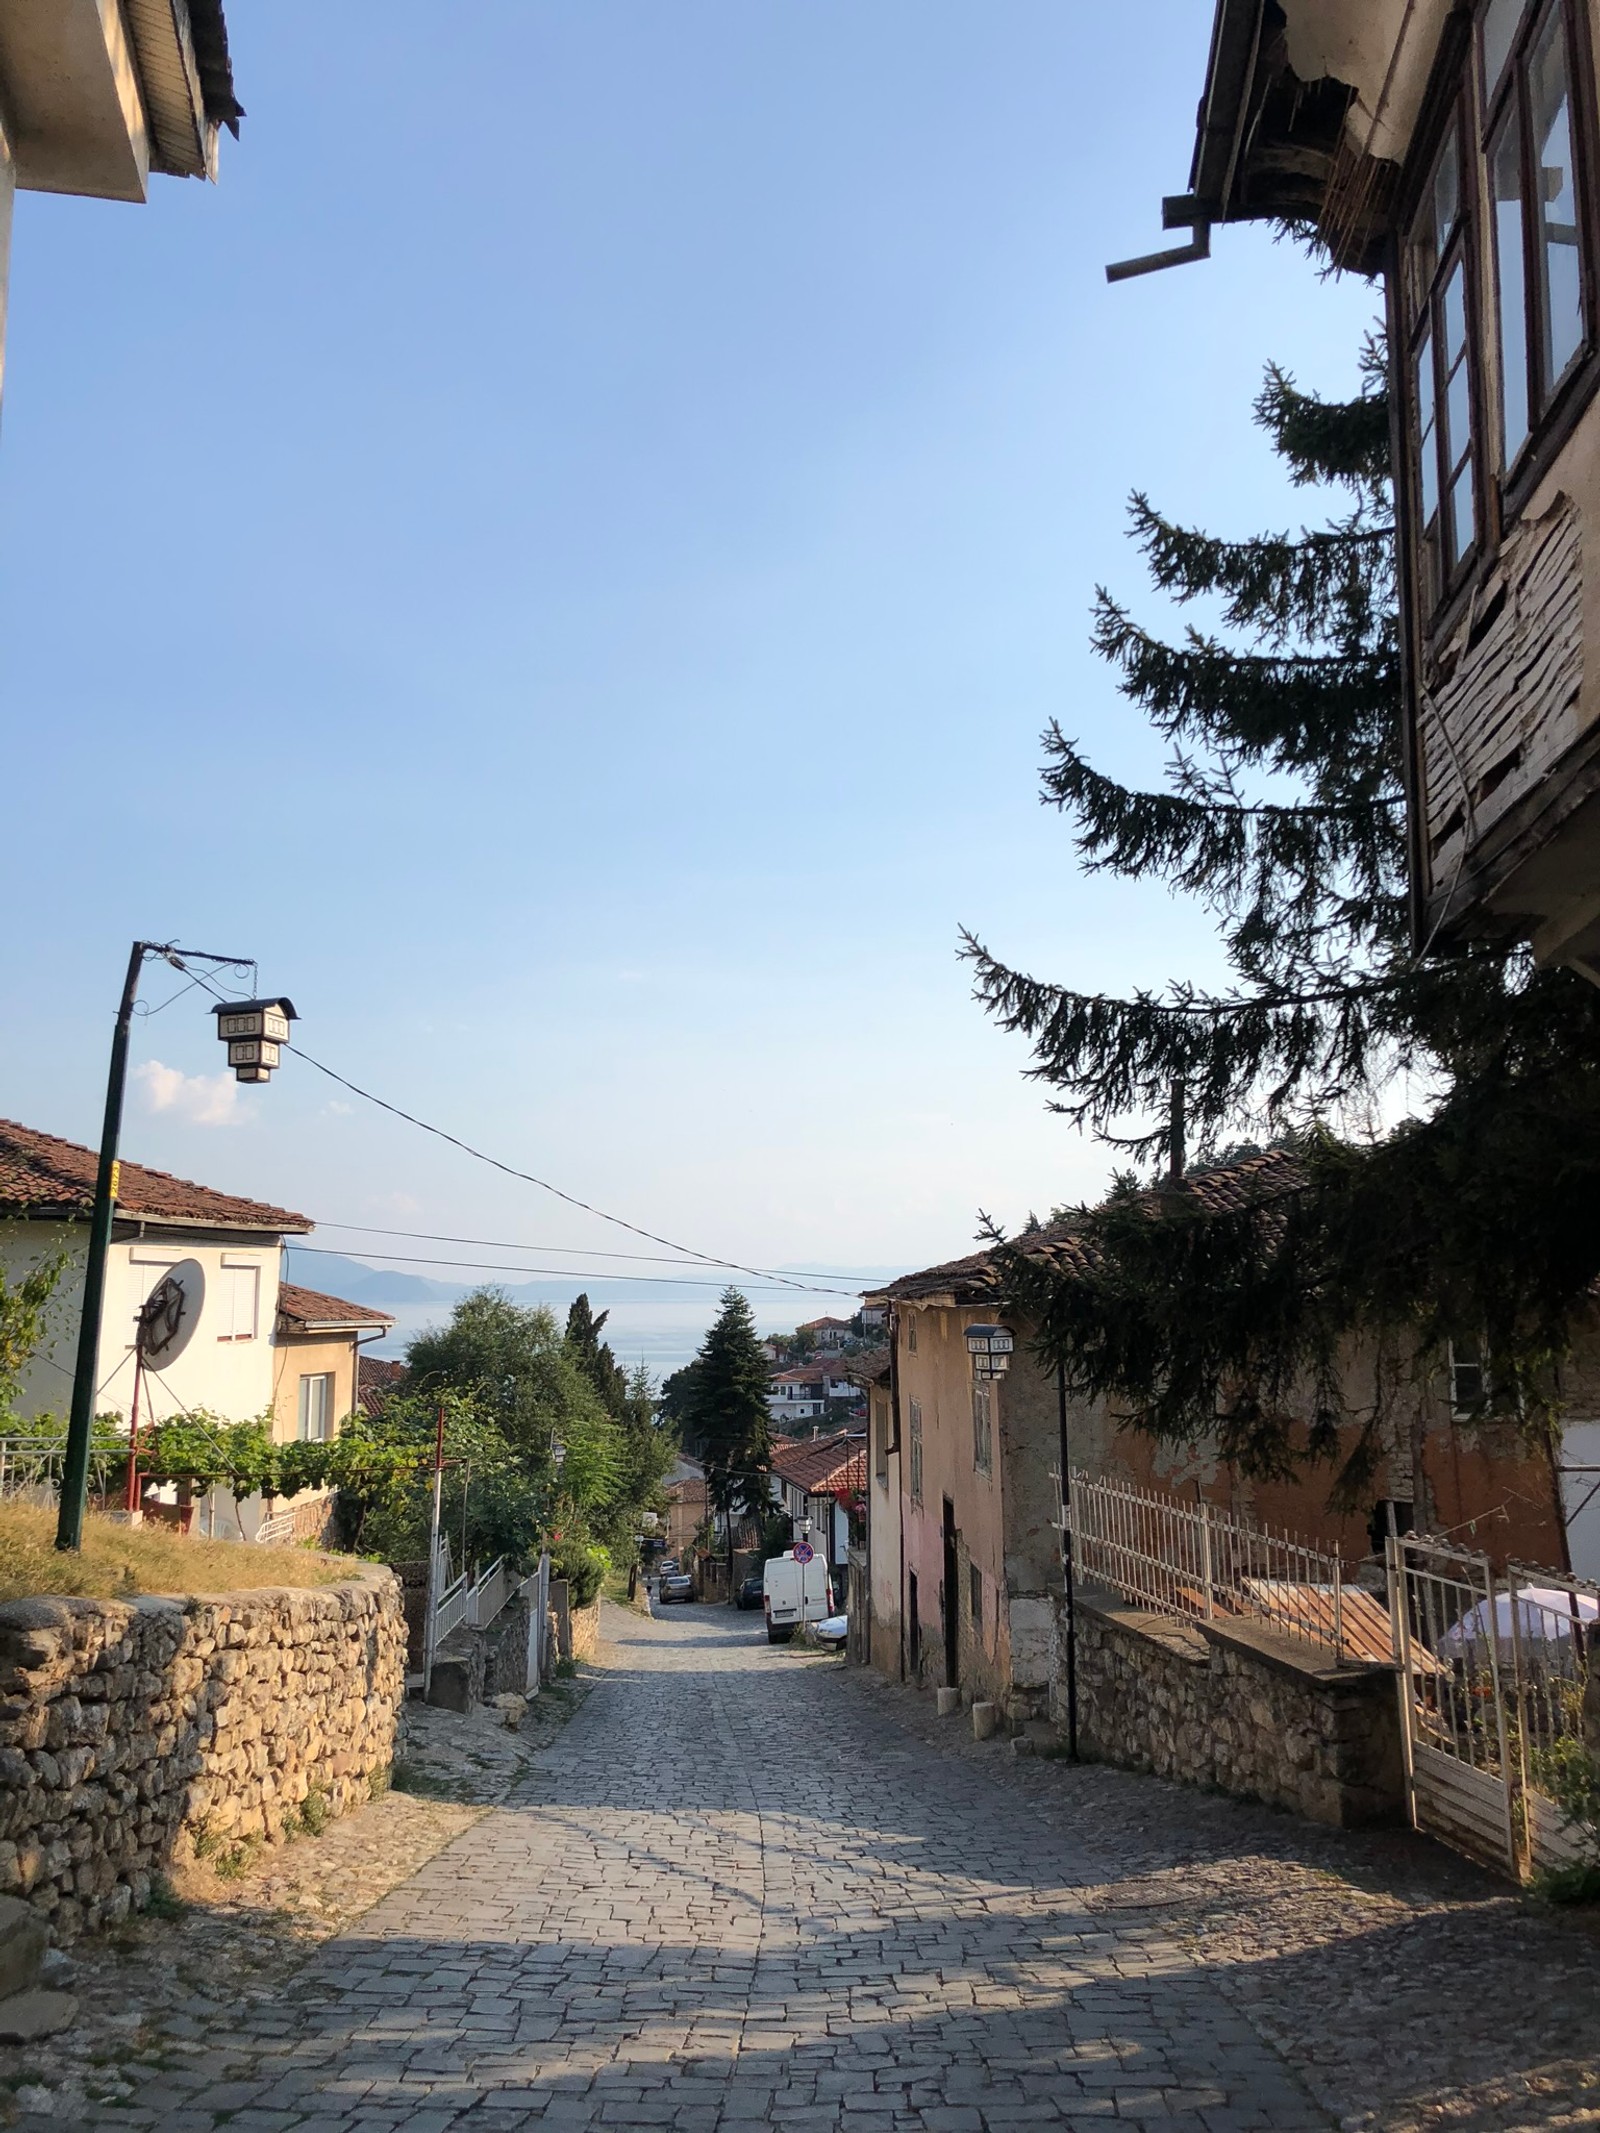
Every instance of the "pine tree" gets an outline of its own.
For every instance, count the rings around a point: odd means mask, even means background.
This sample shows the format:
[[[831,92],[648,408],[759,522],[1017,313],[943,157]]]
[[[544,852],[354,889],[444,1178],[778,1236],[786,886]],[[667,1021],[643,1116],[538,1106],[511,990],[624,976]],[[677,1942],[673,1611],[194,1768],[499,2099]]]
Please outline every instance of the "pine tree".
[[[594,1315],[586,1293],[580,1293],[569,1308],[564,1337],[568,1352],[593,1385],[609,1413],[620,1422],[624,1418],[628,1397],[628,1376],[617,1362],[611,1347],[602,1341],[601,1335],[610,1315],[608,1310]]]
[[[766,1509],[771,1458],[771,1438],[767,1397],[770,1375],[747,1299],[731,1286],[722,1296],[719,1314],[696,1355],[688,1394],[685,1434],[699,1444],[712,1509],[726,1520],[730,1581],[732,1572],[734,1520],[737,1515],[760,1517]]]
[[[1269,1168],[1254,1195],[1220,1213],[1177,1191],[1158,1222],[1125,1184],[1077,1223],[1093,1246],[1094,1274],[1065,1285],[1020,1252],[1009,1255],[1012,1282],[1080,1390],[1121,1399],[1144,1426],[1177,1438],[1215,1432],[1246,1466],[1282,1471],[1294,1433],[1291,1387],[1314,1383],[1311,1450],[1331,1452],[1346,1416],[1337,1356],[1350,1329],[1403,1331],[1425,1351],[1464,1326],[1486,1332],[1500,1358],[1500,1398],[1521,1408],[1561,1347],[1566,1321],[1600,1264],[1584,1201],[1596,1188],[1600,995],[1565,972],[1536,973],[1523,949],[1483,946],[1445,963],[1414,954],[1406,914],[1398,635],[1382,349],[1368,346],[1361,395],[1342,405],[1315,400],[1271,368],[1255,412],[1296,483],[1342,487],[1349,508],[1325,527],[1229,542],[1172,524],[1136,495],[1132,526],[1156,587],[1180,601],[1220,602],[1227,638],[1189,630],[1178,645],[1154,637],[1101,590],[1093,639],[1126,696],[1174,748],[1166,791],[1134,792],[1097,772],[1056,724],[1045,734],[1044,800],[1070,816],[1085,869],[1164,881],[1215,911],[1234,980],[1220,993],[1182,983],[1125,1000],[1085,994],[1014,971],[967,935],[980,1000],[1005,1028],[1025,1033],[1057,1110],[1139,1154],[1171,1157],[1184,1126],[1206,1142],[1233,1131],[1289,1139],[1297,1160]],[[1329,1126],[1379,1098],[1401,1066],[1421,1069],[1441,1093],[1430,1116],[1371,1149],[1341,1143]],[[1381,1419],[1377,1397],[1363,1417],[1367,1445]]]

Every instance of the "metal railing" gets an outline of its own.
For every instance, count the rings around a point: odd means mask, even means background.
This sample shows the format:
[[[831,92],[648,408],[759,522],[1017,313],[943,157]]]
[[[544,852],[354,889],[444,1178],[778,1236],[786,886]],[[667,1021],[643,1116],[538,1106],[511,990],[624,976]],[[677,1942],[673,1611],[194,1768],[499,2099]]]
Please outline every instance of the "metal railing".
[[[514,1589],[514,1581],[504,1557],[498,1557],[477,1579],[469,1589],[466,1619],[472,1627],[483,1628],[493,1621],[508,1603]]]
[[[1302,1540],[1233,1516],[1203,1501],[1185,1500],[1153,1488],[1073,1471],[1069,1482],[1071,1527],[1078,1574],[1105,1583],[1149,1610],[1191,1620],[1246,1619],[1320,1646],[1341,1657],[1385,1663],[1392,1657],[1392,1639],[1386,1608],[1358,1586],[1343,1559]]]
[[[260,1520],[255,1536],[256,1544],[273,1545],[292,1543],[296,1536],[295,1512],[286,1509],[264,1517]]]
[[[1521,1879],[1534,1870],[1572,1864],[1584,1851],[1555,1797],[1551,1780],[1565,1753],[1585,1746],[1583,1704],[1600,1637],[1600,1587],[1568,1574],[1514,1563],[1497,1572],[1488,1557],[1444,1539],[1407,1535],[1389,1543],[1391,1591],[1400,1670],[1407,1786],[1413,1822]]]
[[[66,1450],[63,1436],[31,1436],[19,1433],[0,1436],[0,1500],[9,1499],[53,1507],[58,1499],[61,1470]],[[105,1494],[110,1484],[110,1469],[125,1457],[125,1448],[92,1443],[90,1451],[90,1493]]]

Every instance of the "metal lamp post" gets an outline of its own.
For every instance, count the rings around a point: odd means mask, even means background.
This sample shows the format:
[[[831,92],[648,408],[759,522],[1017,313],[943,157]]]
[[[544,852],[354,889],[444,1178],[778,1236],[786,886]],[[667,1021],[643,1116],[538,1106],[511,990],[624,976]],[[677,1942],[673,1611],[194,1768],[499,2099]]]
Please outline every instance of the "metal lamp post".
[[[100,1332],[107,1267],[119,1181],[118,1155],[132,1017],[144,962],[156,957],[185,972],[196,962],[239,971],[253,967],[249,960],[178,948],[174,943],[133,943],[114,1030],[83,1289],[80,1330],[63,1467],[56,1547],[67,1552],[80,1549],[86,1504]],[[240,1080],[266,1081],[279,1060],[276,1042],[266,1046],[272,1057],[235,1061],[230,1042],[230,1060]],[[285,1038],[294,1012],[288,1001],[280,1000],[219,1009],[219,1034],[226,1039],[222,1019],[230,1012],[275,1009]]]

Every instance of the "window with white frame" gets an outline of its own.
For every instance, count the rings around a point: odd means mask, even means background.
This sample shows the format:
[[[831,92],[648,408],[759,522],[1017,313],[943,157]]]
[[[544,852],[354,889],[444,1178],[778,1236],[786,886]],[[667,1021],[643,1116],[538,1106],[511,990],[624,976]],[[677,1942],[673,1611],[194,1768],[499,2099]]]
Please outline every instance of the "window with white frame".
[[[226,1341],[247,1341],[256,1338],[259,1306],[260,1268],[255,1262],[231,1263],[225,1257],[219,1277],[219,1339]]]
[[[972,1387],[973,1439],[974,1468],[980,1473],[989,1474],[992,1468],[992,1428],[993,1384],[987,1380],[975,1380]]]
[[[298,1433],[301,1441],[324,1442],[330,1437],[332,1429],[334,1390],[334,1376],[330,1373],[302,1374],[299,1380]]]
[[[1486,1362],[1480,1345],[1470,1340],[1453,1340],[1449,1345],[1450,1404],[1453,1415],[1476,1414],[1482,1410],[1489,1391]]]

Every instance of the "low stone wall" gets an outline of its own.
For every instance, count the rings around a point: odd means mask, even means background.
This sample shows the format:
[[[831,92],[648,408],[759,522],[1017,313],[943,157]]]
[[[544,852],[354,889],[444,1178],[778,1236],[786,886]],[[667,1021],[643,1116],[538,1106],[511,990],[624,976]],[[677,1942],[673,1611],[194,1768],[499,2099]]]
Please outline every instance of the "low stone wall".
[[[218,1598],[32,1599],[0,1604],[0,1889],[26,1897],[49,1918],[58,1942],[116,1921],[147,1898],[152,1876],[194,1855],[195,1847],[278,1840],[313,1788],[333,1816],[365,1802],[391,1762],[404,1684],[405,1628],[397,1580],[386,1570],[366,1568],[346,1582],[316,1589],[243,1592]]]
[[[1080,1748],[1088,1756],[1286,1807],[1317,1821],[1343,1827],[1400,1822],[1404,1817],[1403,1767],[1394,1674],[1388,1667],[1340,1664],[1316,1646],[1238,1621],[1193,1624],[1135,1609],[1113,1594],[1092,1587],[1079,1589],[1076,1620]],[[1051,1716],[1064,1725],[1065,1676],[1057,1673]]]
[[[569,1585],[566,1579],[552,1578],[550,1582],[550,1615],[555,1628],[559,1658],[582,1661],[593,1656],[599,1645],[600,1600],[598,1596],[587,1605],[573,1606],[569,1597]]]

